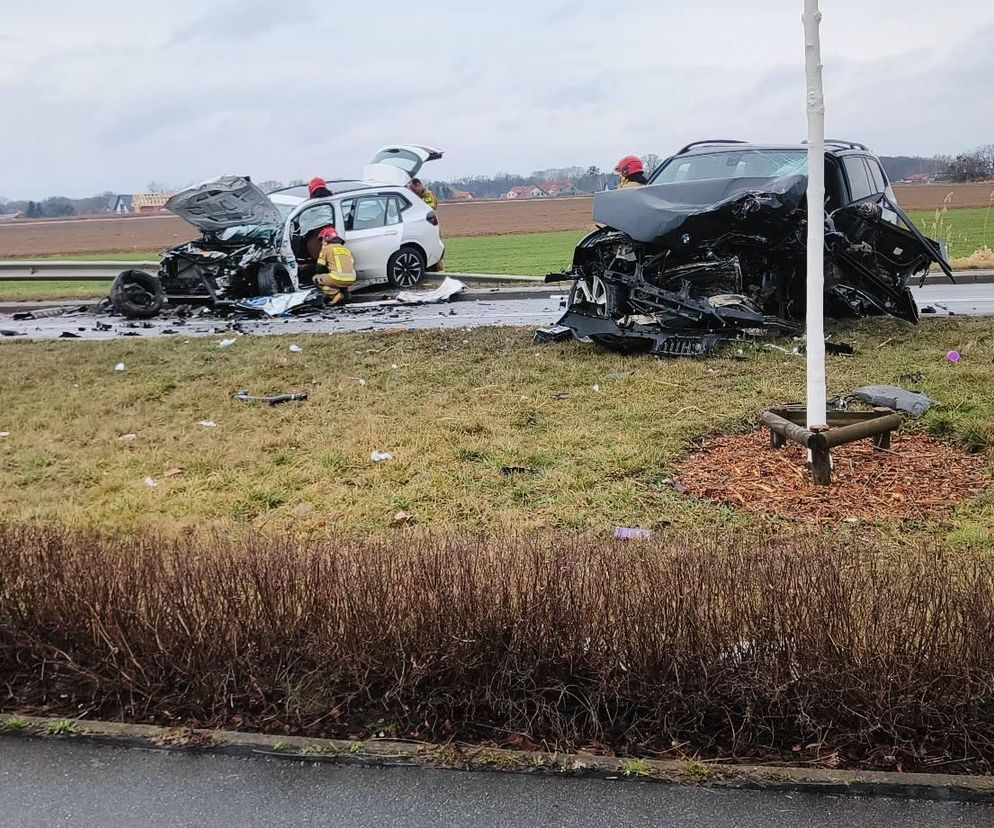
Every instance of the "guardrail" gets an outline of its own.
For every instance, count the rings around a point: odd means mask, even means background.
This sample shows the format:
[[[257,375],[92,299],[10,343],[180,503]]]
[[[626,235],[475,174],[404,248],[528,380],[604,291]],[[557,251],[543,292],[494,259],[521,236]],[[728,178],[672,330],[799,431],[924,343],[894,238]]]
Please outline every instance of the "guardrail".
[[[27,260],[17,261],[0,261],[0,281],[106,281],[111,280],[124,269],[144,269],[156,272],[160,264],[156,261],[115,261],[111,260],[89,261],[47,260]]]

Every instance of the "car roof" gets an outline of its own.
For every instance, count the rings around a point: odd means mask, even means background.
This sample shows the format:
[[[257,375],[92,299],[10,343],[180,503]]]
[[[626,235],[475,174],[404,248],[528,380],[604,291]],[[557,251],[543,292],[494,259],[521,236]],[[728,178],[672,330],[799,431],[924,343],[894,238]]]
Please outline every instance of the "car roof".
[[[365,189],[382,189],[384,185],[377,185],[358,180],[344,179],[342,180],[327,180],[326,185],[333,195]],[[288,196],[306,199],[310,198],[308,185],[300,184],[271,191],[268,195],[275,195]]]
[[[808,147],[806,143],[786,144],[776,144],[754,143],[743,141],[718,139],[690,143],[672,156],[679,157],[706,154],[724,151],[748,150],[771,151],[807,151]],[[875,154],[863,144],[852,141],[837,139],[825,139],[825,154],[840,155],[850,153],[869,154]]]

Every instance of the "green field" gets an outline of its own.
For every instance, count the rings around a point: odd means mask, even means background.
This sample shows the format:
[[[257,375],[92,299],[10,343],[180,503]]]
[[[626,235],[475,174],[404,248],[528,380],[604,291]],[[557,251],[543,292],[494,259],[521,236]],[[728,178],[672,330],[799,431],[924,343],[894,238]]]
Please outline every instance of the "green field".
[[[446,239],[446,269],[450,272],[542,276],[570,266],[574,244],[584,235],[584,231],[560,232]],[[994,212],[987,208],[951,210],[944,213],[924,212],[913,213],[912,217],[927,235],[947,241],[954,267],[994,267],[994,255],[974,256],[975,252],[985,246],[994,248]],[[84,298],[106,295],[110,283],[45,282],[36,284],[14,283],[0,283],[0,299],[10,300]],[[133,253],[85,254],[71,256],[79,260],[154,260],[159,255],[155,250]]]

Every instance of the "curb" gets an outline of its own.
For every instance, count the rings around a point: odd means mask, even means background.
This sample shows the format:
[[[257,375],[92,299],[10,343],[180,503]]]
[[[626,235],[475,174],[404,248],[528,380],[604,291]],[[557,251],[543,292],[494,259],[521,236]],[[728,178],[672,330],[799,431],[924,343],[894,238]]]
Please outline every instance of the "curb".
[[[540,773],[619,780],[678,784],[723,789],[902,798],[939,801],[994,802],[994,777],[837,770],[749,765],[729,765],[705,762],[604,757],[586,753],[556,753],[509,750],[455,743],[437,744],[374,738],[365,742],[284,736],[228,731],[22,716],[0,714],[0,737],[76,741],[125,748],[156,749],[288,761],[386,767],[395,766],[534,774]]]

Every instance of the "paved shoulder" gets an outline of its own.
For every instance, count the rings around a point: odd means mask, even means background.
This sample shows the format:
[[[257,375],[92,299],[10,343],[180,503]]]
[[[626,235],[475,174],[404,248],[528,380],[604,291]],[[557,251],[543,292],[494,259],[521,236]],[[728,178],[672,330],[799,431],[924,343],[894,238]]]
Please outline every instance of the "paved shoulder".
[[[368,769],[127,749],[0,738],[0,824],[24,826],[161,826],[226,825],[251,826],[417,826],[421,828],[560,826],[645,826],[729,828],[805,828],[858,825],[864,828],[916,828],[927,826],[987,827],[994,823],[994,808],[988,806],[719,791],[627,782],[412,769]]]

